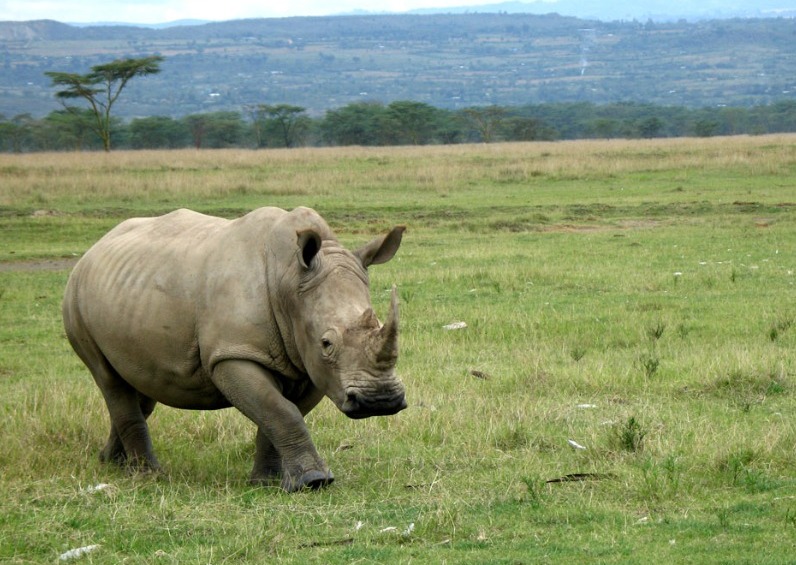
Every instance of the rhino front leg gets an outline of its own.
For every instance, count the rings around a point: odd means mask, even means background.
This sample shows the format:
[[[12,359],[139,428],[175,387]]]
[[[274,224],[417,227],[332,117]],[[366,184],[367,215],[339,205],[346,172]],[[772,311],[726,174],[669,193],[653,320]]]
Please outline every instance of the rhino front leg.
[[[256,449],[254,465],[249,481],[255,484],[270,484],[278,477],[283,475],[283,464],[282,457],[269,438],[262,430],[258,429],[256,440]],[[323,397],[323,393],[309,383],[299,398],[289,400],[293,402],[299,410],[302,416],[306,416],[320,401]],[[332,475],[330,471],[326,476],[319,477],[317,481],[305,486],[316,488],[328,485],[334,480]]]
[[[277,380],[267,369],[253,362],[242,360],[229,360],[221,362],[214,367],[211,378],[216,386],[232,404],[257,425],[258,429],[255,462],[252,479],[259,482],[273,478],[281,464],[283,490],[290,492],[306,488],[319,488],[331,482],[333,478],[325,463],[318,454],[306,428],[302,412],[298,406],[283,396]]]
[[[250,483],[260,485],[267,485],[282,475],[282,460],[281,456],[271,441],[263,431],[258,428],[255,443],[256,449],[253,468],[250,477]]]
[[[284,460],[279,452],[265,434],[258,430],[256,441],[256,450],[254,466],[250,476],[250,483],[257,485],[270,485],[281,476],[281,485],[284,490],[291,492],[304,488],[317,489],[327,486],[334,481],[333,475],[324,463],[321,468],[308,470],[295,465],[289,460]]]

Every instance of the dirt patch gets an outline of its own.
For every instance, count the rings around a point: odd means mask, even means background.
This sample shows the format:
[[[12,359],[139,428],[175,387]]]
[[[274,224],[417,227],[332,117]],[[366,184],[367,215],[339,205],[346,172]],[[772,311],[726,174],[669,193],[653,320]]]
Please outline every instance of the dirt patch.
[[[49,271],[70,270],[76,263],[80,257],[74,257],[70,258],[42,259],[5,262],[0,262],[0,272],[24,272]]]
[[[661,225],[660,222],[653,220],[623,220],[613,224],[602,225],[574,224],[557,224],[540,227],[540,231],[547,232],[580,233],[613,231],[618,230],[626,230],[649,229],[655,228]]]
[[[613,226],[582,225],[566,224],[556,224],[554,225],[541,226],[539,231],[545,232],[566,233],[578,233],[599,232],[608,231],[612,229],[617,229]]]
[[[31,213],[31,217],[48,217],[61,216],[62,214],[56,210],[40,209],[41,210],[36,210]]]

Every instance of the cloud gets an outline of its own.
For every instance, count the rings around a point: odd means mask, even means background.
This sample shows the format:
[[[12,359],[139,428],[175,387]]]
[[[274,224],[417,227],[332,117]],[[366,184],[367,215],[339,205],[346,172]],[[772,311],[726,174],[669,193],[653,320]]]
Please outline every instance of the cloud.
[[[64,2],[56,0],[0,0],[0,19],[18,21],[41,19],[50,19],[65,22],[95,22],[112,21],[116,22],[147,23],[158,21],[169,21],[160,19],[180,10],[174,10],[174,6],[178,6],[184,2],[167,0],[115,1],[87,0],[72,2]]]

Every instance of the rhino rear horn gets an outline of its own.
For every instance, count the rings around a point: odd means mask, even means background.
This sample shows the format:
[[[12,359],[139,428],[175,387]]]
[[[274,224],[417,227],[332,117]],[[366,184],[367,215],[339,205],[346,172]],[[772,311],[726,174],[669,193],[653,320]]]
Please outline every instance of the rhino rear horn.
[[[400,246],[405,226],[395,226],[388,234],[376,238],[364,246],[354,251],[354,255],[359,259],[363,267],[367,268],[373,264],[380,264],[385,263],[391,259],[395,254]]]
[[[361,316],[359,320],[358,326],[370,329],[379,329],[379,322],[373,309],[369,307]]]

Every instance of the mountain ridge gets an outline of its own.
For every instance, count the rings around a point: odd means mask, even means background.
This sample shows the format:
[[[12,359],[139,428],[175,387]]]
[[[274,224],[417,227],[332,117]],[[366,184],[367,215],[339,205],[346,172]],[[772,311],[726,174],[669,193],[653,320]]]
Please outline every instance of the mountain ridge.
[[[511,0],[499,3],[449,8],[434,8],[410,10],[409,13],[424,14],[447,13],[477,13],[490,12],[523,13],[542,15],[550,13],[608,22],[621,20],[658,21],[674,21],[682,19],[689,21],[713,19],[776,17],[796,17],[796,7],[789,5],[783,0],[735,0],[729,2],[725,0],[680,1],[675,3],[670,0],[646,0],[642,3],[629,3],[625,0],[538,0],[531,2]]]
[[[787,0],[682,0],[675,2],[668,0],[647,0],[642,3],[630,4],[625,0],[504,0],[506,1],[467,6],[433,7],[395,11],[356,9],[345,12],[331,14],[322,17],[390,15],[412,14],[423,15],[486,13],[520,13],[540,15],[556,14],[606,22],[615,21],[654,21],[661,22],[682,20],[691,21],[743,18],[796,17],[796,7]],[[181,20],[152,23],[142,23],[119,21],[63,22],[76,27],[133,27],[159,29],[188,25],[200,25],[234,20],[179,19]],[[283,19],[287,18],[251,17],[245,19]]]
[[[209,111],[244,111],[253,105],[288,103],[304,106],[312,114],[360,101],[388,103],[397,100],[412,100],[450,109],[496,104],[510,106],[548,102],[613,103],[623,101],[685,106],[758,105],[796,97],[796,20],[781,18],[710,20],[702,22],[603,22],[553,14],[461,14],[427,15],[407,14],[391,16],[339,16],[236,20],[155,29],[126,26],[77,27],[53,21],[0,22],[0,115],[28,114],[40,116],[59,108],[45,71],[85,73],[94,65],[120,58],[163,54],[162,73],[132,81],[115,109],[122,118],[158,115],[178,116]]]

